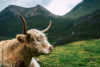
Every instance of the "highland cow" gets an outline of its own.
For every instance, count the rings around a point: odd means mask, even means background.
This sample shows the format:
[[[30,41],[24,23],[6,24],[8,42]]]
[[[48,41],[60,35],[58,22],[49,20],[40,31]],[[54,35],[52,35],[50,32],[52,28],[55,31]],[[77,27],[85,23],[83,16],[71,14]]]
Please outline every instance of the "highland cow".
[[[24,33],[22,34],[18,34],[16,37],[16,38],[9,40],[5,40],[0,42],[0,63],[1,67],[30,67],[28,66],[35,67],[39,67],[39,65],[37,66],[34,64],[38,64],[36,60],[34,58],[34,62],[33,61],[31,66],[30,64],[32,63],[30,63],[32,59],[32,57],[38,56],[44,54],[48,54],[52,52],[53,48],[53,46],[49,43],[45,34],[43,33],[47,31],[48,31],[51,26],[51,23],[49,23],[48,27],[45,29],[41,31],[36,29],[31,29],[27,31],[26,22],[23,16],[20,17],[23,23],[24,27]],[[37,63],[34,63],[35,61]]]

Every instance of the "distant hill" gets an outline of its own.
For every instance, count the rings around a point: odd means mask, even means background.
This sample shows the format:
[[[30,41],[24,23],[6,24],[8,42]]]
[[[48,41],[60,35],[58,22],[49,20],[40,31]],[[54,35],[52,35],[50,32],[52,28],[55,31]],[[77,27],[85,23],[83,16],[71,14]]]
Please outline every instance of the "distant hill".
[[[100,11],[99,7],[96,7],[98,4],[97,2],[96,6],[94,0],[85,0],[83,1],[85,2],[83,2],[74,8],[68,15],[62,16],[58,16],[54,15],[46,9],[43,7],[39,5],[36,6],[32,8],[26,8],[13,5],[11,5],[4,9],[0,14],[0,31],[3,31],[1,32],[0,33],[0,40],[13,38],[14,36],[15,38],[16,34],[21,33],[23,32],[23,28],[22,28],[23,26],[19,17],[20,15],[24,16],[27,22],[28,29],[35,28],[41,30],[45,28],[46,27],[47,27],[49,20],[52,20],[52,26],[50,30],[45,34],[47,34],[50,41],[54,44],[61,44],[72,41],[79,40],[95,38],[99,38],[100,37],[99,32],[100,26],[99,28],[100,22],[99,24]],[[86,5],[93,5],[94,4],[95,6],[95,8],[91,6],[91,8],[89,8],[93,11],[87,10],[86,9],[85,4],[84,3],[86,3]],[[82,6],[83,9],[81,11],[78,7],[78,6]],[[91,4],[87,4],[88,3],[86,1],[89,1],[90,3]],[[98,2],[100,1],[95,1]],[[81,5],[83,4],[84,4],[85,5]]]
[[[81,17],[73,22],[72,26],[66,31],[65,32],[64,30],[62,35],[58,35],[62,38],[58,38],[60,39],[56,42],[60,43],[64,43],[73,41],[78,40],[85,40],[89,39],[98,38],[96,39],[100,38],[100,30],[99,32],[100,28],[100,9],[98,10],[96,10],[96,11],[85,16]]]
[[[26,17],[35,16],[39,15],[48,16],[53,16],[53,14],[51,13],[43,7],[39,5],[36,6],[32,8],[26,8],[14,5],[11,5],[9,6],[3,10],[0,14],[0,16],[5,15],[11,13],[12,13],[11,16],[12,14],[17,15],[22,15]]]
[[[99,9],[100,9],[100,0],[83,0],[83,2],[82,2],[75,7],[75,8],[71,10],[73,11],[71,11],[67,14],[63,17],[71,18],[75,19],[80,17],[83,16],[88,15],[88,14],[93,12]]]
[[[70,19],[63,19],[55,15],[54,15],[47,10],[43,7],[39,5],[35,6],[37,7],[30,8],[26,8],[13,5],[11,5],[9,6],[3,10],[0,14],[0,30],[2,30],[2,32],[0,32],[0,36],[4,37],[8,37],[10,38],[15,37],[16,34],[21,33],[22,33],[22,25],[21,21],[19,17],[20,15],[24,16],[27,21],[28,29],[35,28],[42,30],[43,29],[46,27],[47,27],[49,20],[52,20],[53,24],[52,22],[52,26],[51,30],[50,30],[48,35],[50,34],[51,36],[52,32],[55,37],[55,34],[59,33],[60,34],[59,32],[63,32],[64,31],[66,27],[68,27],[72,24],[72,20]]]
[[[32,25],[29,27],[33,27],[34,25],[38,26],[36,25],[41,24],[44,26],[46,26],[42,24],[46,23],[47,25],[47,23],[50,19],[49,20],[50,15],[52,18],[53,14],[48,11],[44,8],[42,6],[38,5],[36,7],[30,8],[26,8],[13,5],[11,5],[9,6],[3,10],[0,14],[0,28],[1,26],[0,30],[2,30],[2,32],[0,32],[0,35],[9,36],[7,35],[12,35],[12,36],[16,34],[14,33],[18,34],[16,33],[21,33],[22,29],[21,31],[22,27],[22,24],[19,17],[20,15],[25,17],[27,19],[28,25]],[[13,35],[12,33],[13,31]]]

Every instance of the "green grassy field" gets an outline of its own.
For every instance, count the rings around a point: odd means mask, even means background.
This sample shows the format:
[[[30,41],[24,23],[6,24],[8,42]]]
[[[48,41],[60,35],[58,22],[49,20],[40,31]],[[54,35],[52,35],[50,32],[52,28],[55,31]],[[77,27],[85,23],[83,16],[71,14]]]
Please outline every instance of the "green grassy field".
[[[60,46],[56,46],[53,52],[52,53],[52,54],[45,56],[41,56],[40,58],[41,62],[40,63],[41,67],[100,67],[100,40],[89,40],[85,41],[79,41],[70,43]]]

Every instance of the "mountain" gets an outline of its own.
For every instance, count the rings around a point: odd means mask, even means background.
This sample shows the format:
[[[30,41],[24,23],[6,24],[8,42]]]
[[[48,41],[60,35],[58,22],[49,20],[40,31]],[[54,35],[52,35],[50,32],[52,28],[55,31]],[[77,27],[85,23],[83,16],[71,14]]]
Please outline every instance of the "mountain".
[[[72,23],[72,20],[70,19],[64,19],[57,17],[59,16],[54,15],[44,8],[42,6],[38,5],[36,7],[28,8],[21,7],[13,5],[11,5],[9,6],[3,10],[0,14],[0,30],[2,30],[2,32],[0,32],[0,36],[2,36],[1,39],[4,37],[6,40],[6,37],[10,38],[15,37],[16,34],[21,33],[22,33],[22,28],[23,30],[22,26],[23,26],[19,17],[20,15],[24,16],[27,22],[28,29],[35,28],[41,30],[45,28],[46,27],[47,27],[49,20],[52,20],[53,24],[52,22],[52,26],[51,28],[47,34],[50,35],[50,37],[49,38],[54,40],[57,36],[57,33],[59,33],[59,34],[64,31],[66,27],[69,28]],[[51,37],[53,35],[55,36]]]
[[[100,31],[99,33],[100,27],[100,9],[98,10],[96,10],[96,11],[89,14],[81,17],[74,21],[74,22],[71,26],[71,27],[66,31],[67,30],[63,31],[63,34],[59,35],[60,37],[61,38],[57,39],[56,43],[59,44],[64,44],[64,43],[73,41],[82,40],[95,39],[93,38],[99,39],[100,37]]]
[[[69,18],[73,18],[74,19],[78,18],[82,16],[88,15],[88,14],[93,12],[99,9],[100,9],[100,0],[82,0],[84,1],[79,4],[67,14],[63,17]]]
[[[33,16],[42,15],[46,17],[49,16],[55,16],[43,7],[39,5],[36,6],[32,8],[26,8],[18,6],[12,5],[9,6],[3,10],[0,14],[0,18],[1,16],[3,19],[3,15],[5,19],[6,18],[9,18],[9,16],[13,17],[11,16],[16,16],[21,15],[25,17],[29,17]],[[7,17],[5,17],[5,16],[6,16]]]
[[[99,21],[100,21],[99,19],[100,15],[100,11],[99,7],[93,8],[95,7],[91,8],[93,7],[90,8],[94,10],[92,11],[89,10],[85,11],[85,6],[81,6],[83,7],[83,10],[78,9],[78,7],[75,7],[68,15],[62,16],[58,16],[54,15],[47,10],[43,7],[39,5],[36,6],[31,8],[26,8],[13,5],[9,6],[3,10],[0,14],[0,31],[3,31],[1,32],[0,33],[0,40],[6,39],[13,38],[18,34],[23,32],[23,24],[22,24],[20,19],[19,16],[22,15],[24,16],[27,22],[27,27],[28,29],[35,28],[41,30],[48,26],[49,20],[52,20],[52,26],[48,33],[45,34],[47,34],[49,39],[52,42],[50,43],[57,44],[61,44],[72,41],[79,40],[87,39],[98,38],[100,37],[99,32],[98,32],[100,28],[99,25],[100,25]],[[91,1],[91,2],[88,0],[85,1],[81,3],[81,4],[85,2],[87,3],[86,1],[89,1],[91,5],[92,0]]]
[[[20,31],[21,33],[21,30],[20,30],[22,26],[22,24],[21,24],[19,16],[23,16],[27,19],[28,24],[31,25],[32,28],[32,24],[35,25],[40,24],[40,22],[43,23],[41,22],[42,20],[44,24],[45,23],[49,21],[49,17],[52,16],[50,17],[54,16],[54,15],[44,8],[42,6],[38,5],[36,7],[30,8],[26,8],[13,5],[11,5],[9,6],[3,10],[0,14],[0,28],[1,26],[0,30],[4,31],[2,32],[0,32],[0,35],[5,35],[3,36],[10,34],[12,31],[13,33],[16,32]],[[31,22],[34,22],[32,21],[37,22],[39,23],[35,23],[35,24]],[[17,28],[16,30],[14,27],[18,27]],[[28,21],[29,18],[31,20]],[[11,29],[13,28],[14,28],[15,29]]]

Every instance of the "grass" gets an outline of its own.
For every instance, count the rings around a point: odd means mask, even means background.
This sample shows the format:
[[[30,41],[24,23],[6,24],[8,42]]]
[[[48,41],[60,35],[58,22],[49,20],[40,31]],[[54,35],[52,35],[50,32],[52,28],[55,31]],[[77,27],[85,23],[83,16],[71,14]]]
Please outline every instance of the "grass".
[[[40,63],[41,67],[100,67],[100,41],[98,40],[89,40],[87,41],[80,41],[74,42],[60,46],[56,46],[56,47],[52,53],[50,55],[46,56],[41,56],[40,58],[41,62]]]

